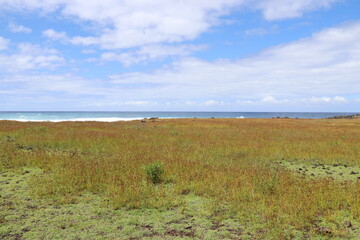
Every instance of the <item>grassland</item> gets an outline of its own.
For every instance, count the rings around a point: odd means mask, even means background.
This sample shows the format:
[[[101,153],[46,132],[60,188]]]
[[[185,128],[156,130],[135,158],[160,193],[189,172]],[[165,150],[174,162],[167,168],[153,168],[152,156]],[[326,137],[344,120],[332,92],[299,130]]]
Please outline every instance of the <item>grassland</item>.
[[[104,123],[97,122],[23,123],[8,121],[0,121],[0,239],[306,239],[360,239],[360,119],[310,120],[288,119],[188,119],[184,120],[169,120]],[[144,167],[152,163],[161,163],[164,167],[164,175],[160,184],[154,184],[145,176]]]

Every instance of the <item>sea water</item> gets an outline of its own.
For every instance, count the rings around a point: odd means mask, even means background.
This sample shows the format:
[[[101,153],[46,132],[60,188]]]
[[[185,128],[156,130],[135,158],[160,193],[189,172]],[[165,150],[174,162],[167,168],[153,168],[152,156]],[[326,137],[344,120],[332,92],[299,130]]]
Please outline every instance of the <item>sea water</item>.
[[[0,120],[32,121],[48,121],[52,122],[71,121],[100,121],[105,122],[138,120],[146,118],[156,117],[160,119],[192,118],[266,118],[283,117],[309,119],[319,119],[342,115],[353,115],[359,113],[317,112],[0,112]]]

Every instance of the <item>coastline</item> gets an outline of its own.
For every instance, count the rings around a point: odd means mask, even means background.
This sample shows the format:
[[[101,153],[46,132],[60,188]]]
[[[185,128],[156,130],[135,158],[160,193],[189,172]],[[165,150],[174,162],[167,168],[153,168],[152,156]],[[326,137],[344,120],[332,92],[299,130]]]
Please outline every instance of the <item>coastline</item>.
[[[91,121],[104,122],[131,121],[155,118],[162,119],[209,119],[213,118],[218,119],[250,119],[248,118],[261,119],[326,119],[353,118],[359,113],[339,113],[335,112],[331,113],[321,112],[0,112],[0,120],[5,120],[23,122],[64,122],[68,121],[79,122]]]

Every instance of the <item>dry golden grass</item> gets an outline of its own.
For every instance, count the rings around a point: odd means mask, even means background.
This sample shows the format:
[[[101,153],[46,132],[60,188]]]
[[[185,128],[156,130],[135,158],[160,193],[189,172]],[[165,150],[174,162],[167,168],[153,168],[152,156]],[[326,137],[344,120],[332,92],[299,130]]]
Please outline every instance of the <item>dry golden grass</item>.
[[[360,120],[305,120],[283,119],[185,119],[142,123],[138,121],[107,123],[94,122],[32,123],[22,123],[7,121],[0,121],[1,155],[1,166],[5,168],[30,167],[42,167],[46,174],[33,180],[33,190],[40,196],[68,199],[87,191],[108,196],[116,207],[137,208],[168,208],[181,206],[184,194],[193,194],[213,200],[212,208],[215,216],[222,218],[235,217],[247,223],[262,223],[268,234],[282,238],[292,237],[292,232],[298,230],[310,235],[323,234],[317,223],[319,220],[339,222],[330,234],[338,237],[347,236],[347,231],[343,225],[339,216],[344,214],[355,221],[360,219],[360,181],[337,181],[330,178],[311,178],[302,176],[281,167],[276,162],[296,159],[303,162],[332,164],[337,163],[355,166],[360,166]],[[155,185],[146,180],[142,166],[155,162],[164,163],[165,177],[163,184]]]

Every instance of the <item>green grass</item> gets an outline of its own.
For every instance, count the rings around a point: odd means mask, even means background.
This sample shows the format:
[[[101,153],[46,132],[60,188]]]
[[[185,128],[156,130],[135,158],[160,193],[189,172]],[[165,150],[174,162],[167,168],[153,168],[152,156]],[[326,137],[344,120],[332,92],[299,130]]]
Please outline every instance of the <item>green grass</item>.
[[[280,161],[279,164],[284,167],[292,171],[302,175],[313,178],[327,178],[334,179],[340,181],[355,181],[360,180],[360,166],[350,166],[339,164],[329,164],[313,163],[295,160],[293,161]]]
[[[107,198],[89,193],[84,193],[74,199],[69,203],[63,203],[57,199],[40,199],[30,191],[28,183],[34,177],[44,173],[38,169],[25,169],[23,170],[2,172],[0,176],[1,188],[1,210],[0,239],[7,239],[171,239],[175,238],[182,239],[192,239],[196,238],[207,239],[236,239],[240,233],[250,237],[256,234],[250,229],[246,232],[239,223],[232,219],[224,220],[220,222],[212,218],[210,213],[206,206],[209,202],[205,199],[191,195],[184,197],[184,203],[181,208],[164,210],[154,209],[139,209],[129,210],[121,208],[114,209]]]
[[[197,119],[193,120],[161,120],[143,123],[139,121],[107,123],[92,122],[36,123],[23,123],[0,120],[0,168],[1,174],[0,239],[166,239],[289,239],[360,239],[360,182],[358,178],[360,163],[360,120],[230,119]],[[162,163],[161,180],[153,184],[143,166],[151,166],[156,163]]]

